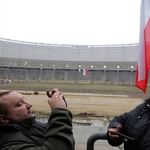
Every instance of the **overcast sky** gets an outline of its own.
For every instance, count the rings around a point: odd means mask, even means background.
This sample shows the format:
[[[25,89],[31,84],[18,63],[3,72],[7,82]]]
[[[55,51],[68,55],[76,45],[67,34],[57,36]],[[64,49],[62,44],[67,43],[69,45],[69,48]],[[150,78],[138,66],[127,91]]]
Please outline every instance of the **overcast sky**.
[[[139,41],[140,10],[140,0],[0,0],[0,37],[4,38],[34,42],[46,43],[55,44],[69,44],[92,45],[115,44],[121,44],[138,43]]]

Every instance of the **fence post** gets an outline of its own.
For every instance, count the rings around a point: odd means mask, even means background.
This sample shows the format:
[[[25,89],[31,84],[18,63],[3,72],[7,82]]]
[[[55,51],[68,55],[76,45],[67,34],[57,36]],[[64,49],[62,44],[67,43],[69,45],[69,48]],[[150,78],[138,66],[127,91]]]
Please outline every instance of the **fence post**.
[[[95,133],[90,136],[87,141],[87,150],[94,150],[94,145],[95,141],[100,140],[107,140],[107,132],[102,132],[104,133]]]

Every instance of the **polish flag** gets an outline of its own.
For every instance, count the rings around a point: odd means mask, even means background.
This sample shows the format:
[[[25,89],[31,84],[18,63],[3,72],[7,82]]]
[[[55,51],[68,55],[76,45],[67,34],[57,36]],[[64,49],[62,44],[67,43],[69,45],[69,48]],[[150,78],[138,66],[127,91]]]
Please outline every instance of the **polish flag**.
[[[136,86],[141,89],[145,94],[148,80],[148,74],[150,67],[150,0],[141,0],[141,4],[140,21],[140,31],[139,46],[138,61],[136,75]]]
[[[85,68],[83,70],[83,75],[86,76],[88,75],[88,70],[89,69]]]

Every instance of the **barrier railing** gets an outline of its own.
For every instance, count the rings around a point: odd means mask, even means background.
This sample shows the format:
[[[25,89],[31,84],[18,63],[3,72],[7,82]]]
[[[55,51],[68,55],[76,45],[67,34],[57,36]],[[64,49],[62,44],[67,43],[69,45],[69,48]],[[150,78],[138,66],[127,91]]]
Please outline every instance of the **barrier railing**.
[[[107,140],[107,133],[106,132],[103,132],[99,133],[95,133],[90,136],[87,141],[87,150],[94,150],[94,145],[95,141],[100,140]]]

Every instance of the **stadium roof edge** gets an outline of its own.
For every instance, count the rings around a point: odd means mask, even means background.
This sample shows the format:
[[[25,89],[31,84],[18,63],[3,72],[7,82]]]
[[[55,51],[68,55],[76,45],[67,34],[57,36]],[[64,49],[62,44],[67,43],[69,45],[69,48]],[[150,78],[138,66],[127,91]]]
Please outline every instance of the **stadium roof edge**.
[[[10,39],[4,38],[0,38],[0,41],[11,42],[21,44],[37,45],[50,46],[62,46],[62,47],[64,46],[68,47],[77,48],[77,47],[82,48],[87,47],[85,48],[90,47],[116,47],[131,46],[139,46],[139,43],[135,43],[121,44],[110,44],[96,45],[89,45],[75,44],[55,44],[45,43],[35,42],[25,41]]]

